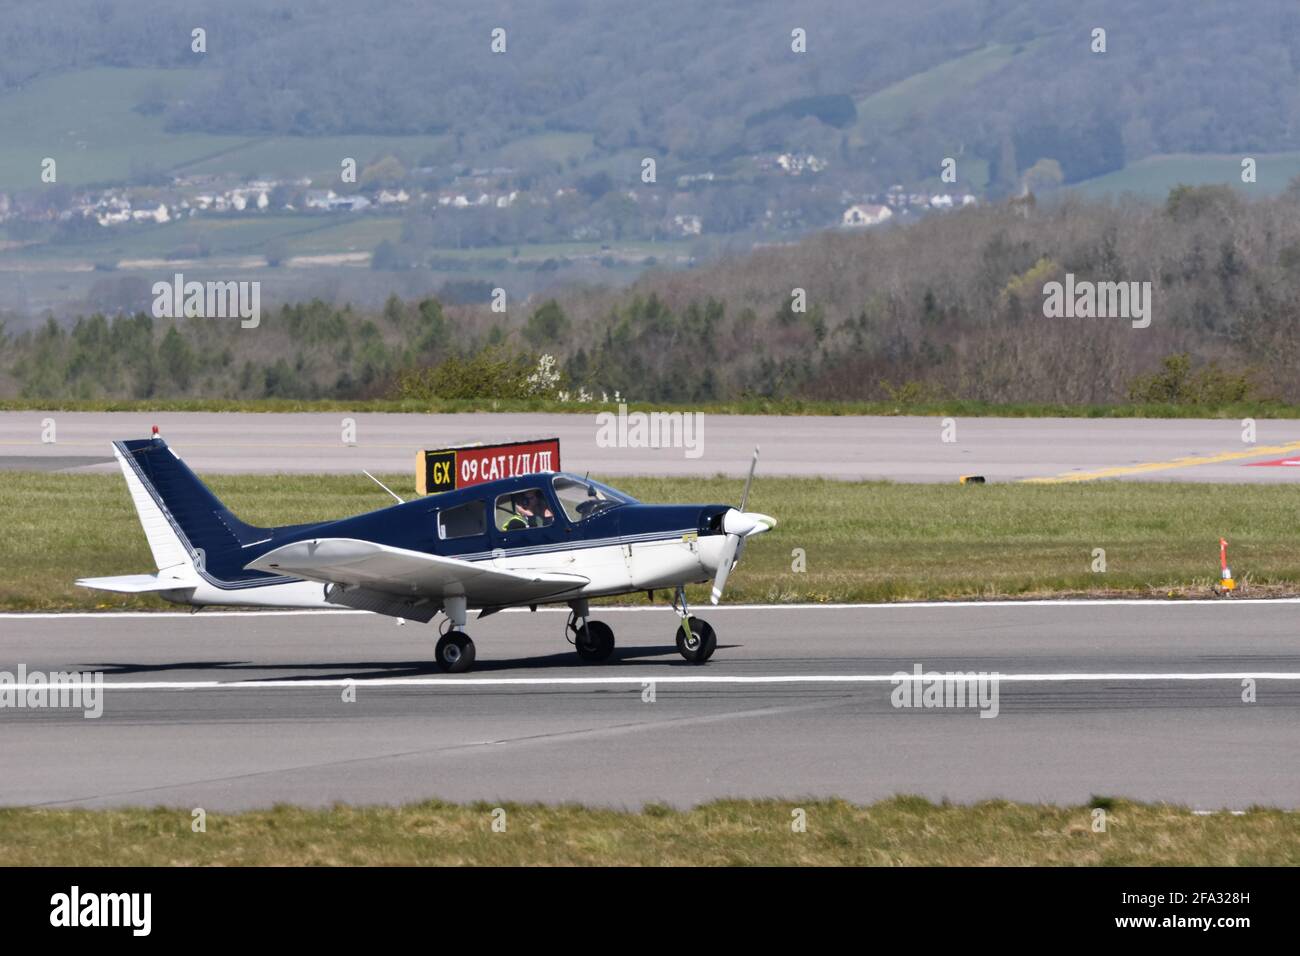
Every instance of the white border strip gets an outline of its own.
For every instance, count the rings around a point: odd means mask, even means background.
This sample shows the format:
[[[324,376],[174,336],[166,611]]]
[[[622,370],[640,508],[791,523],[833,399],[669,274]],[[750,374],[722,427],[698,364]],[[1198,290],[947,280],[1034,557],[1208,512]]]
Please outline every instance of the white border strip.
[[[385,688],[404,687],[481,687],[679,684],[683,685],[760,684],[876,684],[918,680],[912,673],[900,672],[896,674],[851,675],[669,675],[511,678],[447,677],[407,678],[334,678],[291,680],[233,681],[80,682],[56,685],[60,691],[97,688],[133,691],[235,690],[339,688],[357,686]],[[1064,673],[995,674],[991,672],[957,679],[941,673],[936,676],[942,681],[993,679],[1007,683],[1072,682],[1194,681],[1238,681],[1246,679],[1300,681],[1300,672]],[[6,691],[50,690],[50,684],[4,684]],[[920,680],[931,679],[922,674]]]
[[[1205,608],[1247,605],[1300,605],[1300,597],[1286,598],[1174,599],[1035,599],[1031,600],[818,604],[771,604],[693,605],[711,615],[721,611],[798,611],[952,609],[1026,607],[1063,607],[1156,606]],[[360,615],[373,613],[366,610],[323,609],[250,610],[204,610],[200,612],[145,611],[47,612],[0,612],[0,620],[117,619],[186,619],[243,618],[330,615]],[[614,605],[593,607],[593,614],[647,612],[665,613],[671,610],[668,604],[626,606]],[[568,607],[538,607],[538,613],[568,613]],[[506,608],[501,613],[529,613],[526,607]]]

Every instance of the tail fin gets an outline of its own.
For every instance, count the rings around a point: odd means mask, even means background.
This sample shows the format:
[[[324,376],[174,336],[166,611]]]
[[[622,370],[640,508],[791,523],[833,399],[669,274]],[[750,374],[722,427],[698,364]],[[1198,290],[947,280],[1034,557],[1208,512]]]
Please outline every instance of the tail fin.
[[[262,575],[242,570],[249,559],[244,547],[270,539],[273,530],[245,524],[230,512],[161,438],[115,441],[114,449],[159,571],[173,575],[187,571],[207,572],[219,579],[233,581]]]

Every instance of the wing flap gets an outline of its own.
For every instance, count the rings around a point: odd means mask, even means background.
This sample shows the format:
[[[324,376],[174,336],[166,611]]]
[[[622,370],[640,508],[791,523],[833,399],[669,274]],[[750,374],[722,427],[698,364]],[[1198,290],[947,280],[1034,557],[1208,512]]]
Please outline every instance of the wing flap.
[[[295,542],[273,550],[246,565],[248,569],[295,576],[307,580],[338,585],[346,589],[359,588],[404,597],[420,596],[438,599],[464,594],[473,605],[498,603],[515,604],[576,590],[590,580],[582,575],[545,572],[530,573],[499,569],[486,562],[472,562],[403,549],[358,539],[326,538]]]

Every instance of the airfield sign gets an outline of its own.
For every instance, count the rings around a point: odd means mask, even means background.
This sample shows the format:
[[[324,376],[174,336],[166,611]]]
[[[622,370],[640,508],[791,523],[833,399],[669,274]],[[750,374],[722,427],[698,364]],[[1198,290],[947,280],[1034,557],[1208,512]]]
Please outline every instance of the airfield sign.
[[[559,438],[550,438],[520,442],[470,445],[418,451],[416,461],[416,490],[421,495],[435,494],[467,487],[480,483],[539,472],[555,471],[560,469]]]

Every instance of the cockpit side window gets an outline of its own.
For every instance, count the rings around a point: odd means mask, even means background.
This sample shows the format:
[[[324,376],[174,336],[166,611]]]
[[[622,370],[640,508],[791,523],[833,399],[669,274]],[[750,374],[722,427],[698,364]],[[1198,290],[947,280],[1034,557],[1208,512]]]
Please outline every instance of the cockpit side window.
[[[611,489],[597,483],[583,480],[564,475],[557,475],[553,480],[553,485],[556,495],[568,518],[575,523],[609,508],[628,503],[632,500],[619,495]]]
[[[495,517],[497,529],[504,532],[546,527],[553,523],[555,518],[550,502],[540,488],[532,488],[500,495],[496,500]]]

